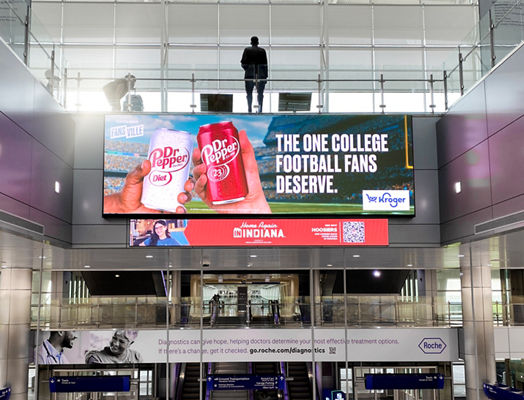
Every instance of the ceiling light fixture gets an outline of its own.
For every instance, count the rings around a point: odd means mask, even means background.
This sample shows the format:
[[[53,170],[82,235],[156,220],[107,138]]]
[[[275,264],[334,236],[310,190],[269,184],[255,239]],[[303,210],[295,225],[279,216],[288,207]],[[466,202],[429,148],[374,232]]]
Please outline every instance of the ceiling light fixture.
[[[461,183],[462,182],[458,181],[454,183],[454,187],[455,193],[459,194],[460,192],[461,194]]]
[[[373,273],[372,273],[375,278],[379,278],[381,275],[381,271],[377,270],[374,270]]]
[[[251,254],[250,257],[253,258],[257,258],[257,255],[255,254]]]
[[[60,192],[61,186],[59,181],[55,181],[54,186],[54,190],[58,195]]]
[[[115,277],[118,278],[121,276],[119,274],[115,274]]]
[[[359,254],[355,254],[351,257],[356,258],[360,258],[360,255]]]
[[[84,265],[84,268],[91,268],[91,266],[89,265]]]
[[[155,256],[151,255],[149,255],[149,254],[145,256],[145,258],[150,259],[151,259]]]

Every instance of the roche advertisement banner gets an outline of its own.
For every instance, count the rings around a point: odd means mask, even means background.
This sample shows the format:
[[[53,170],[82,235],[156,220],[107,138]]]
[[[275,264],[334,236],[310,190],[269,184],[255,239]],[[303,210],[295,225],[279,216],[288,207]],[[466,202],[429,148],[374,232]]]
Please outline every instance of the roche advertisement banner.
[[[104,167],[104,197],[103,214],[108,215],[126,214],[137,216],[159,213],[187,213],[188,217],[231,214],[236,215],[353,215],[357,214],[400,215],[414,215],[414,189],[411,117],[400,115],[195,115],[177,115],[173,114],[145,115],[106,115]]]
[[[215,247],[221,246],[388,246],[388,219],[362,219],[358,220],[328,219],[226,219],[217,224],[216,220],[206,219],[181,220],[177,219],[134,219],[130,221],[129,238],[129,246],[211,246]]]
[[[386,329],[348,329],[346,341],[344,329],[315,329],[313,343],[311,329],[207,329],[203,331],[202,347],[200,330],[170,330],[168,339],[166,330],[143,330],[137,331],[125,330],[78,331],[74,332],[68,331],[41,332],[42,343],[36,348],[35,355],[39,364],[103,364],[126,363],[200,362],[201,351],[203,362],[311,361],[314,352],[315,361],[344,361],[347,356],[348,361],[458,361],[458,339],[457,330],[453,328]]]

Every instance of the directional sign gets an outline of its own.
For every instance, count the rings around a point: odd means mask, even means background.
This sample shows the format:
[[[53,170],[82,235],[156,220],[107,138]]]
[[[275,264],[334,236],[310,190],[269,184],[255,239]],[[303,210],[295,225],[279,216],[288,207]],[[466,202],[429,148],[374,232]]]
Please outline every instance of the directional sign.
[[[83,376],[79,377],[71,376],[69,377],[51,377],[49,380],[50,388],[50,392],[54,393],[55,392],[70,393],[77,392],[130,392],[130,376]]]
[[[365,387],[367,390],[378,389],[443,389],[444,385],[444,375],[435,373],[433,374],[365,374]]]
[[[250,375],[247,374],[243,375],[211,375],[207,377],[207,390],[275,390],[279,389],[283,390],[285,382],[285,379],[283,375]]]
[[[418,347],[426,354],[441,354],[447,346],[445,342],[440,338],[425,338],[419,343]]]
[[[7,388],[0,389],[0,400],[8,400],[10,396],[11,392],[11,388],[9,387],[5,387]]]
[[[483,388],[484,392],[489,399],[494,400],[524,400],[524,393],[513,388],[503,385],[492,385],[484,383]]]

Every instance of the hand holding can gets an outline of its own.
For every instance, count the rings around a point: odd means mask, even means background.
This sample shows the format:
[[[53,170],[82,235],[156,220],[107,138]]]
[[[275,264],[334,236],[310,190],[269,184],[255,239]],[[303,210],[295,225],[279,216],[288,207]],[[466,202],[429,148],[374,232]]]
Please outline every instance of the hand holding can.
[[[236,202],[223,204],[214,204],[212,199],[207,194],[207,186],[210,180],[207,173],[208,168],[202,159],[202,152],[198,147],[193,150],[192,160],[194,165],[193,174],[195,182],[188,180],[184,188],[186,192],[195,191],[208,207],[221,213],[242,214],[270,214],[271,212],[263,191],[260,179],[254,151],[245,131],[242,130],[238,132],[238,140],[240,147],[240,156],[243,164],[247,188],[247,193],[244,199]]]

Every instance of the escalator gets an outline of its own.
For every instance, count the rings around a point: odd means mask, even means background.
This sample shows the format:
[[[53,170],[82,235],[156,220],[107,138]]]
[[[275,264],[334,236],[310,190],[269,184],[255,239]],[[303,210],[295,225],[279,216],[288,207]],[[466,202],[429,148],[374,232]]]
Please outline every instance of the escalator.
[[[288,388],[290,400],[312,400],[312,394],[308,372],[307,368],[307,364],[304,362],[288,362],[288,376],[287,374],[288,381]]]
[[[181,400],[198,400],[200,397],[200,391],[199,382],[200,376],[199,363],[187,363],[185,366],[184,380],[183,382]]]

